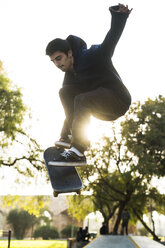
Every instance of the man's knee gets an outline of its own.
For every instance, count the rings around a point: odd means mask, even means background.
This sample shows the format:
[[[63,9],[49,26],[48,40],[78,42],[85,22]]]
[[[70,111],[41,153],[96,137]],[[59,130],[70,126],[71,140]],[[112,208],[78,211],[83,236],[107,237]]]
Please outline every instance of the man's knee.
[[[76,96],[75,95],[74,103],[75,107],[79,107],[77,106],[81,107],[79,106],[85,107],[83,106],[87,107],[88,105],[88,99],[85,94],[80,94]]]
[[[68,90],[66,89],[68,88],[63,87],[65,88],[61,88],[59,91],[59,95],[60,99],[64,99],[66,95]]]
[[[82,93],[81,90],[72,85],[68,85],[64,87],[62,87],[59,91],[60,100],[61,99],[65,99],[67,97],[74,99],[76,96]]]

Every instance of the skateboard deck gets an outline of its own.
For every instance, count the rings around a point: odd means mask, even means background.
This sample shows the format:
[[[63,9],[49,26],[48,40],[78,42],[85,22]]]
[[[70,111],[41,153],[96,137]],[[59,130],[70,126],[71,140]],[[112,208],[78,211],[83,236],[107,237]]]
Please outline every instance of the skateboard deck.
[[[82,188],[82,184],[81,179],[75,167],[70,166],[72,167],[63,166],[59,167],[48,165],[48,162],[59,156],[60,153],[64,151],[64,149],[60,148],[58,148],[54,146],[55,147],[50,147],[45,150],[44,155],[44,159],[48,173],[51,184],[54,191],[54,195],[55,197],[59,195],[58,194],[62,193],[66,193],[73,192],[80,193],[80,189]]]

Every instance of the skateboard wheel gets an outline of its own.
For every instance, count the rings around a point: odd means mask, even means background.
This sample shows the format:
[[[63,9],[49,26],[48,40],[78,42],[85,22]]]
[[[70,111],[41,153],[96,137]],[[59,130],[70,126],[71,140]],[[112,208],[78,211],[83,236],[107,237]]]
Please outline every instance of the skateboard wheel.
[[[57,197],[58,195],[58,193],[54,191],[53,194],[54,197]]]
[[[75,192],[78,193],[76,194],[80,195],[80,190],[79,190]]]

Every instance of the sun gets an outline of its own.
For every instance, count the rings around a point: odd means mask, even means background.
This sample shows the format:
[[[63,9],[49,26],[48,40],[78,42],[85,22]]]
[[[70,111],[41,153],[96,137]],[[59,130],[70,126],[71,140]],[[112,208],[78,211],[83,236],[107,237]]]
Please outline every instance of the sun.
[[[97,142],[102,138],[100,137],[106,136],[110,136],[112,131],[111,124],[110,122],[106,122],[101,120],[99,120],[93,117],[91,117],[91,120],[87,130],[87,133],[89,141],[93,143]]]

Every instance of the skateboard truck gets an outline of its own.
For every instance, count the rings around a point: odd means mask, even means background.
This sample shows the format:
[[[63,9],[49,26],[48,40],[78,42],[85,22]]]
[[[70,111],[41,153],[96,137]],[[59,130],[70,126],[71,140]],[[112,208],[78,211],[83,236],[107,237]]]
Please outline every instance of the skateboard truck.
[[[61,193],[70,193],[68,192],[58,192],[54,190],[53,192],[53,196],[55,197],[59,197],[57,196]],[[79,190],[78,190],[74,192],[78,194],[76,195],[80,195],[81,191]]]

